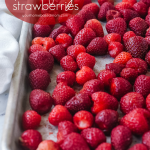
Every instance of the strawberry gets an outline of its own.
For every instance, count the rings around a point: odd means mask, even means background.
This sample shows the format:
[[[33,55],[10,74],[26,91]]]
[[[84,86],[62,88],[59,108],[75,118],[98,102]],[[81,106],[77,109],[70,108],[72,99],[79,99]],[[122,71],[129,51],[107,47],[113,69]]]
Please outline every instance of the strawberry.
[[[150,14],[148,15],[147,15],[145,19],[146,23],[150,26]]]
[[[74,39],[74,43],[73,41],[74,45],[82,45],[86,47],[96,36],[96,33],[90,28],[84,28],[78,32]]]
[[[90,147],[94,149],[95,148],[100,144],[104,142],[106,142],[106,138],[103,132],[97,128],[89,128],[82,130],[81,135],[86,141],[89,146]]]
[[[41,121],[41,116],[36,112],[32,110],[28,110],[25,112],[24,113],[22,117],[22,123],[24,130],[33,129],[37,128],[39,125]]]
[[[117,33],[109,33],[111,34],[107,34],[104,38],[108,45],[112,42],[120,42],[121,44],[121,36]]]
[[[66,25],[70,30],[73,37],[76,36],[77,33],[82,29],[84,25],[84,21],[82,17],[77,15],[76,15],[72,17],[66,21]]]
[[[92,99],[92,100],[94,103],[93,107],[91,109],[92,113],[96,114],[105,109],[109,109],[116,110],[118,109],[118,102],[116,98],[109,94],[105,92],[96,92],[91,95]]]
[[[49,49],[49,52],[54,58],[57,62],[61,62],[60,61],[64,56],[66,56],[66,52],[64,47],[61,45],[55,45],[55,46]]]
[[[132,56],[132,57],[143,58],[145,58],[145,56],[148,50],[148,44],[147,42],[143,37],[139,36],[133,36],[135,37],[131,37],[125,44],[125,47],[128,53],[129,52]]]
[[[109,143],[103,143],[99,145],[95,150],[112,150],[112,145]]]
[[[72,115],[70,113],[64,106],[60,105],[56,105],[52,110],[50,113],[48,118],[49,122],[50,123],[55,126],[58,126],[59,123],[63,121],[72,121]]]
[[[130,130],[126,127],[121,125],[120,125],[116,127],[112,130],[111,135],[111,141],[112,147],[116,150],[125,150],[131,145],[132,141],[132,134]]]
[[[99,5],[101,6],[103,3],[108,2],[109,2],[114,5],[114,1],[112,0],[98,0]]]
[[[72,57],[68,55],[64,56],[60,61],[60,63],[61,67],[65,70],[63,71],[70,71],[75,72],[78,68],[77,64],[73,58],[74,57]]]
[[[111,42],[108,47],[108,51],[110,56],[114,58],[120,53],[124,50],[124,47],[121,43],[117,42]]]
[[[138,36],[145,36],[147,28],[148,28],[148,25],[145,21],[145,20],[139,17],[137,17],[133,19],[129,22],[129,26],[130,30],[131,30]]]
[[[61,82],[55,87],[55,88],[53,92],[52,96],[54,100],[54,104],[57,105],[65,105],[65,103],[69,100],[74,96],[75,96],[75,91],[70,87],[66,85],[68,84]]]
[[[148,6],[144,3],[142,2],[138,2],[133,5],[133,9],[141,16],[139,17],[145,18],[147,14],[148,10]]]
[[[28,50],[28,55],[30,55],[32,53],[39,51],[46,51],[46,49],[43,49],[45,48],[41,45],[39,44],[35,44],[31,46],[30,47]]]
[[[30,94],[29,100],[31,108],[35,111],[40,114],[44,114],[50,111],[51,107],[52,107],[53,101],[52,97],[49,95],[51,94],[44,91],[37,89],[35,90],[33,90]]]
[[[106,23],[106,29],[108,33],[117,33],[121,35],[122,36],[123,36],[127,29],[127,25],[124,19],[122,18],[117,18],[112,20],[111,20]]]
[[[119,53],[114,60],[113,63],[117,63],[121,64],[126,65],[127,62],[131,59],[132,59],[132,55],[130,53],[126,52],[122,51],[124,52]]]
[[[86,52],[86,50],[84,46],[80,45],[72,45],[68,47],[67,50],[67,55],[72,56],[76,61],[76,59],[79,53],[80,54],[82,52]]]
[[[74,124],[78,127],[77,128],[81,130],[92,127],[92,126],[94,122],[94,117],[93,116],[90,112],[83,110],[79,111],[73,116],[73,120]]]
[[[80,91],[80,93],[86,93],[91,96],[93,93],[100,91],[104,91],[104,87],[103,82],[97,79],[93,79],[88,81],[83,85],[83,87]]]
[[[66,25],[66,21],[72,17],[73,17],[73,15],[69,13],[65,13],[61,14],[58,18],[58,22],[63,25]]]
[[[80,134],[76,133],[72,132],[74,133],[69,133],[71,134],[67,135],[64,141],[60,146],[62,150],[78,150],[76,149],[81,150],[90,150],[90,149],[87,144],[85,140],[84,139]]]
[[[137,4],[137,0],[122,0],[122,2],[128,2],[132,7],[136,2]]]
[[[33,70],[29,75],[29,81],[31,89],[38,89],[45,90],[48,86],[51,81],[50,77],[47,71],[46,71],[42,69],[35,69],[37,70]]]
[[[82,110],[90,110],[92,103],[91,99],[89,95],[85,93],[80,93],[70,99],[67,103],[66,101],[65,107],[73,114],[74,114],[79,111]]]
[[[40,133],[38,131],[34,130],[28,130],[24,131],[19,139],[21,143],[22,146],[27,149],[32,150],[36,150],[38,146],[40,143],[41,141],[42,143],[42,137]]]
[[[95,32],[97,37],[103,37],[104,35],[103,29],[101,23],[96,19],[90,19],[92,20],[88,20],[84,26],[84,28],[90,28]]]
[[[37,37],[32,40],[32,45],[36,44],[43,45],[43,39],[45,39],[41,37]]]
[[[144,97],[140,94],[135,92],[132,92],[128,93],[122,97],[120,103],[120,107],[121,111],[125,114],[127,114],[134,109],[139,108],[144,108],[145,106],[145,101]]]
[[[127,127],[131,130],[133,134],[138,135],[142,135],[149,130],[149,126],[148,122],[150,115],[150,114],[147,110],[140,108],[138,108],[131,111],[131,112],[127,114],[121,119],[120,124],[121,124]]]
[[[63,25],[61,25],[61,26],[53,30],[49,36],[49,37],[54,39],[55,40],[58,35],[62,33],[70,34],[68,33],[70,33],[70,29],[67,27]]]
[[[51,149],[54,150],[60,150],[60,148],[58,144],[51,140],[44,140],[46,141],[42,141],[39,145],[37,149],[38,150],[44,150],[42,149],[47,150]]]
[[[114,127],[117,126],[118,122],[118,119],[119,115],[117,111],[109,109],[106,109],[101,111],[96,115],[95,120],[95,122],[98,127],[104,132],[108,134],[109,134]]]
[[[82,69],[77,72],[76,73],[76,82],[81,85],[85,84],[87,81],[91,80],[96,78],[96,76],[93,70],[90,68],[86,66],[83,66]]]
[[[125,66],[126,65],[124,65],[117,63],[110,63],[105,65],[105,69],[108,70],[113,71],[116,75],[117,76],[121,75],[120,74],[120,73]]]
[[[100,72],[97,77],[104,85],[105,89],[108,89],[110,84],[111,80],[116,77],[116,75],[113,71],[109,70],[104,70]]]
[[[71,45],[72,43],[72,39],[70,35],[69,37],[69,35],[65,33],[63,33],[59,34],[56,38],[55,42],[57,43],[55,44],[61,44],[65,49]]]
[[[123,42],[126,43],[127,42],[129,38],[136,36],[136,35],[133,31],[129,31],[125,33],[123,37]]]
[[[106,14],[108,10],[115,10],[115,9],[114,5],[108,2],[106,2],[102,4],[100,8],[100,10],[98,14],[98,19],[102,21],[105,20],[106,20]]]
[[[146,98],[146,107],[149,111],[150,109],[150,93]]]
[[[130,150],[148,150],[148,148],[143,144],[136,144],[129,149]]]
[[[131,7],[130,3],[126,2],[120,2],[122,3],[118,3],[115,7],[116,10],[119,11],[126,9],[132,9],[132,5]]]
[[[110,19],[111,20],[121,17],[119,18],[122,18],[122,16],[120,12],[115,10],[108,10],[106,13],[106,17],[107,23]]]
[[[120,75],[121,77],[127,80],[132,84],[133,84],[135,80],[138,76],[138,73],[135,69],[131,68],[125,68],[121,71]]]
[[[150,36],[150,26],[146,31],[146,35],[144,36],[147,36],[145,37]]]
[[[145,60],[149,67],[150,65],[150,50],[146,55]]]
[[[150,95],[150,77],[149,76],[141,75],[137,77],[135,81],[134,86],[135,92],[142,94],[145,98],[146,98],[149,93]]]
[[[126,68],[131,68],[135,69],[138,73],[138,75],[144,74],[148,73],[147,72],[148,67],[145,61],[139,58],[133,58],[129,60],[126,64]]]
[[[148,37],[145,37],[146,42],[147,40],[148,45],[148,49],[150,49],[150,36],[146,36]]]
[[[82,52],[77,56],[76,60],[79,68],[82,69],[83,66],[86,66],[91,68],[92,70],[94,66],[96,62],[96,61],[95,57],[90,55],[90,54],[83,52]]]
[[[78,132],[78,129],[77,128],[72,122],[68,121],[63,121],[59,123],[58,126],[57,141],[58,144],[60,145],[65,139],[65,137],[69,134],[73,132]]]
[[[92,55],[106,55],[108,50],[108,46],[105,40],[101,37],[96,37],[98,38],[94,38],[89,44],[86,49],[87,53],[91,54]]]
[[[146,132],[142,137],[142,142],[146,147],[147,145],[148,150],[150,147],[150,131]]]
[[[29,60],[29,65],[31,70],[40,69],[46,70],[46,71],[50,72],[52,70],[54,63],[54,59],[52,55],[46,51],[39,51],[32,53],[29,57],[28,62]]]
[[[139,1],[145,3],[149,8],[150,6],[150,1],[148,0],[141,0]]]
[[[130,92],[132,92],[133,88],[129,81],[128,81],[125,79],[121,77],[115,77],[117,78],[113,78],[111,82],[110,89],[110,91],[111,95],[112,95],[118,99],[118,101],[121,97]]]
[[[65,83],[69,86],[73,86],[76,80],[76,76],[74,72],[68,71],[64,71],[66,72],[62,72],[57,75],[57,77],[56,81],[58,85],[60,82],[64,82]]]

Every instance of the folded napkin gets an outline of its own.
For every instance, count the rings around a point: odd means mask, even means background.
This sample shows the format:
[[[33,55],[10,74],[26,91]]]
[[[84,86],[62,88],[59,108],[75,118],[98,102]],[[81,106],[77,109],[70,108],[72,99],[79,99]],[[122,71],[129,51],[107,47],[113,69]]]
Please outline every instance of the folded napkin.
[[[10,13],[7,8],[5,4],[5,0],[0,0],[0,94],[4,92],[9,88],[13,72],[14,68],[14,64],[16,60],[19,50],[19,46],[18,42],[21,30],[22,25],[22,21],[17,18]]]

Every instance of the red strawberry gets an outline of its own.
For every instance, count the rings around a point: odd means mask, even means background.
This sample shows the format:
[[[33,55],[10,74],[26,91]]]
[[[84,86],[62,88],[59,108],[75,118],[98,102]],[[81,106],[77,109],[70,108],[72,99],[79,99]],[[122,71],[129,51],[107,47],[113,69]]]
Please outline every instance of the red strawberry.
[[[117,76],[121,75],[120,74],[120,73],[125,66],[126,65],[124,65],[117,63],[108,63],[110,64],[106,64],[105,67],[106,70],[110,70],[114,72],[116,75]]]
[[[108,51],[110,56],[114,58],[120,53],[124,50],[124,47],[121,43],[117,42],[112,42],[109,44]]]
[[[105,89],[108,89],[110,84],[111,80],[116,77],[116,75],[113,71],[109,70],[104,70],[99,73],[97,78],[104,84]]]
[[[150,26],[150,14],[148,15],[147,15],[145,19],[146,23]]]
[[[148,94],[150,94],[150,77],[149,76],[141,75],[137,77],[135,81],[134,86],[135,92],[142,94],[144,97],[147,97]]]
[[[124,19],[122,18],[117,18],[112,20],[111,20],[106,23],[106,29],[108,33],[117,33],[121,35],[122,36],[123,36],[127,29],[127,25]]]
[[[44,91],[37,89],[35,90],[33,90],[30,94],[29,101],[32,109],[38,113],[40,114],[44,114],[50,111],[51,107],[52,107],[53,101],[52,97],[49,95],[51,94]]]
[[[96,115],[95,120],[95,122],[98,127],[104,132],[106,133],[110,133],[112,129],[116,126],[117,126],[118,122],[118,119],[119,115],[117,111],[109,109],[106,109],[101,111]]]
[[[61,26],[53,30],[49,36],[49,37],[54,39],[55,40],[58,35],[62,33],[70,34],[68,33],[70,33],[70,29],[67,27],[63,25],[61,25]]]
[[[146,98],[146,107],[150,112],[150,93]]]
[[[83,110],[79,111],[73,116],[73,120],[74,124],[78,127],[77,128],[81,130],[92,127],[92,126],[94,122],[94,117],[93,116],[90,112]]]
[[[90,96],[94,93],[100,91],[104,91],[104,87],[103,82],[97,79],[93,79],[88,81],[83,85],[83,87],[80,91],[80,93],[86,93],[90,95]]]
[[[125,45],[127,52],[128,52],[134,57],[141,58],[145,58],[145,56],[148,50],[148,44],[147,42],[143,37],[139,36],[133,36],[135,37],[131,37],[125,44]]]
[[[90,54],[83,52],[82,52],[77,56],[76,60],[79,68],[82,69],[83,66],[86,66],[91,68],[92,70],[94,66],[96,62],[96,61],[95,57],[90,55]]]
[[[76,60],[76,56],[77,57],[79,53],[84,52],[86,52],[86,50],[84,46],[80,45],[72,45],[68,47],[67,50],[67,54],[71,56]]]
[[[147,65],[145,61],[139,58],[133,58],[129,60],[126,64],[126,68],[131,68],[135,69],[138,73],[139,75],[144,74],[148,73],[147,72],[147,68],[148,69]]]
[[[54,104],[57,105],[65,105],[65,103],[69,100],[74,96],[75,96],[75,91],[71,88],[68,86],[66,85],[68,84],[62,82],[58,84],[55,88],[53,92],[53,95],[52,96],[54,100]]]
[[[40,133],[38,131],[34,130],[27,130],[23,132],[19,140],[20,140],[21,144],[24,148],[32,150],[36,150],[38,146],[40,143],[41,141],[42,143],[42,137]]]
[[[149,7],[150,7],[150,1],[148,0],[139,0],[144,3]]]
[[[131,84],[130,83],[130,82],[125,79],[121,77],[115,77],[117,78],[113,78],[111,82],[110,89],[110,91],[111,95],[112,95],[118,99],[118,101],[121,97],[130,92],[132,92],[133,89]]]
[[[93,70],[90,68],[86,66],[83,66],[81,70],[79,70],[76,74],[76,82],[81,85],[82,85],[88,81],[96,78],[96,76]]]
[[[119,125],[119,126],[116,127],[112,130],[111,135],[111,141],[112,147],[116,150],[125,150],[131,145],[132,141],[132,134],[131,132],[127,127]]]
[[[60,63],[61,67],[65,70],[63,71],[70,71],[75,72],[76,71],[78,67],[77,64],[73,58],[74,57],[72,57],[68,55],[64,56],[60,61]]]
[[[58,126],[57,141],[58,144],[60,145],[65,139],[65,137],[69,134],[73,132],[78,132],[78,129],[77,128],[72,122],[68,121],[63,121],[59,123]]]
[[[76,15],[72,17],[66,21],[66,25],[70,30],[73,37],[82,29],[84,25],[84,21],[82,17],[77,15]]]
[[[150,49],[150,36],[146,36],[148,37],[145,37],[146,42],[147,40],[148,45],[148,49]]]
[[[84,26],[84,28],[90,28],[95,32],[97,37],[103,37],[104,35],[103,29],[101,23],[96,19],[90,19],[92,20],[88,20]]]
[[[87,53],[91,54],[92,55],[103,55],[107,54],[108,48],[108,46],[105,40],[101,37],[96,37],[98,38],[94,38],[89,44],[86,49]]]
[[[121,98],[120,104],[120,108],[123,113],[126,114],[133,110],[133,109],[140,108],[144,108],[145,106],[145,101],[144,97],[140,94],[135,92],[132,92],[128,93]]]
[[[150,117],[150,115],[149,111],[146,110],[141,108],[136,108],[138,109],[135,109],[129,113],[124,116],[121,120],[120,123],[125,126],[126,126],[131,130],[133,134],[138,135],[142,135],[149,130],[149,126],[148,122]]]
[[[29,79],[30,87],[33,89],[38,89],[45,90],[48,86],[51,81],[50,77],[47,71],[46,71],[42,69],[35,69],[37,70],[33,70],[29,75]]]
[[[41,116],[36,112],[32,110],[28,110],[25,112],[24,113],[22,117],[22,123],[24,130],[30,129],[34,129],[38,127],[41,121]]]
[[[36,44],[43,45],[43,39],[45,39],[41,37],[37,37],[32,40],[32,45]]]
[[[60,61],[64,56],[66,56],[65,48],[61,45],[55,45],[55,46],[49,49],[50,54],[54,57],[57,62],[61,62]]]
[[[90,110],[92,103],[91,99],[88,94],[84,93],[80,93],[70,99],[67,103],[66,101],[65,107],[73,114],[81,110]]]
[[[139,17],[137,17],[133,19],[129,22],[129,28],[138,36],[145,36],[146,32],[146,30],[148,27],[148,25],[145,21],[145,20]]]
[[[130,150],[148,150],[148,148],[143,144],[136,144],[129,149]]]
[[[147,36],[145,37],[150,36],[150,26],[146,31],[146,35],[144,36]]]
[[[122,0],[122,2],[128,2],[132,7],[136,2],[137,4],[137,0]]]
[[[54,59],[52,55],[46,51],[39,51],[32,53],[29,57],[29,65],[31,70],[40,69],[46,70],[46,71],[50,72],[52,70],[54,63]]]
[[[111,34],[107,34],[104,38],[108,45],[112,42],[120,42],[121,44],[121,36],[119,34],[115,33],[109,33]]]
[[[131,68],[125,68],[121,71],[120,75],[121,77],[127,80],[132,84],[133,84],[135,80],[138,76],[138,73],[135,69]]]
[[[106,14],[108,10],[115,10],[115,9],[114,5],[108,2],[106,2],[102,4],[100,8],[99,14],[98,15],[98,19],[102,21],[105,20],[106,20]]]
[[[32,52],[33,53],[39,51],[46,51],[46,49],[43,49],[45,48],[41,45],[39,44],[35,44],[31,46],[30,47],[28,51],[29,56]]]
[[[106,138],[103,132],[97,128],[88,128],[83,130],[82,129],[81,135],[86,141],[88,145],[92,148],[95,148],[100,144],[104,142],[106,142]]]
[[[66,21],[72,17],[73,17],[73,15],[69,13],[62,13],[58,18],[58,22],[63,25],[66,25]]]
[[[60,105],[56,105],[52,110],[49,115],[48,119],[51,124],[55,126],[58,126],[59,123],[63,121],[72,121],[72,115],[70,113],[64,106]]]
[[[133,31],[129,31],[125,33],[123,37],[123,42],[126,43],[127,42],[129,38],[136,36],[136,35]]]
[[[121,17],[119,18],[122,18],[122,16],[120,12],[115,10],[108,10],[106,13],[106,17],[107,23],[110,19],[111,20]]]
[[[85,140],[84,139],[80,134],[76,133],[72,132],[74,133],[69,133],[71,134],[67,135],[64,141],[60,146],[62,150],[78,150],[76,149],[81,150],[90,150],[90,149],[87,144]]]
[[[117,110],[118,106],[118,102],[116,98],[109,94],[105,92],[97,92],[93,93],[91,97],[92,97],[92,100],[94,103],[93,107],[91,109],[92,113],[96,114],[105,109],[108,109]]]
[[[59,34],[56,38],[55,42],[57,43],[55,44],[61,44],[65,49],[71,45],[72,43],[72,39],[70,35],[69,37],[69,35],[65,33],[63,33]]]
[[[99,145],[95,150],[112,150],[112,145],[109,143],[103,143]]]
[[[90,28],[84,28],[78,32],[74,39],[74,43],[73,41],[74,45],[82,45],[86,47],[96,36],[96,33]]]
[[[112,0],[98,0],[99,5],[101,6],[103,3],[108,2],[109,2],[114,5],[114,1]]]
[[[133,5],[133,9],[143,18],[145,18],[147,14],[148,10],[148,6],[144,3],[142,2],[138,2]]]
[[[127,2],[120,2],[122,3],[118,3],[115,7],[116,10],[119,11],[126,9],[132,9],[132,6]]]
[[[69,86],[73,86],[76,80],[76,76],[74,72],[68,71],[64,71],[66,72],[62,72],[57,75],[57,77],[56,81],[58,85],[60,82],[64,82],[65,83]]]
[[[150,131],[146,132],[142,137],[142,142],[146,147],[147,145],[148,150],[150,147]]]
[[[46,141],[42,141],[39,145],[37,149],[38,150],[44,150],[42,149],[46,150],[50,150],[48,149],[55,150],[60,150],[60,148],[58,144],[51,140],[44,140]]]
[[[150,51],[146,54],[145,60],[147,63],[149,67],[150,65]]]

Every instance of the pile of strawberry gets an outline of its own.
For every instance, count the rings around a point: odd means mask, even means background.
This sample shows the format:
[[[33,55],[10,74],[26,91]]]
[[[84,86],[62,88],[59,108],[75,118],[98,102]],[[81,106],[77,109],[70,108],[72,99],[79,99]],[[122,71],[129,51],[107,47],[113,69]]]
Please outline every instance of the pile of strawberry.
[[[115,6],[113,0],[98,0],[100,7],[96,4],[92,3],[88,0],[83,1],[87,1],[78,14],[61,20],[62,25],[52,31],[53,26],[49,24],[56,21],[54,17],[46,17],[46,14],[43,14],[33,28],[33,37],[32,46],[28,49],[29,59],[29,64],[31,71],[29,75],[29,82],[32,89],[29,99],[30,105],[32,109],[25,112],[22,118],[22,123],[24,131],[20,138],[21,144],[25,147],[31,150],[121,150],[150,150],[150,77],[145,75],[150,65],[150,27],[150,0],[141,0],[138,2],[135,0],[124,0]],[[51,140],[43,141],[40,133],[35,130],[41,123],[41,115],[50,112],[48,119],[51,125],[58,126],[57,143]],[[97,56],[106,55],[107,53],[114,58],[114,62],[106,65],[105,70],[101,71],[97,77],[93,70],[96,60],[93,55]],[[54,90],[52,96],[45,91],[51,81],[49,74],[53,68],[54,61],[60,64],[64,71],[56,76],[57,85]],[[142,136],[142,143],[129,148],[132,142],[132,135],[138,136]],[[108,35],[104,36],[102,25],[98,20],[103,21],[107,20],[106,27]],[[77,94],[73,88],[75,83],[84,86]],[[111,135],[111,144],[106,142],[106,135]],[[120,109],[124,115],[122,118],[117,111]],[[127,26],[131,30],[127,32]],[[50,111],[53,104],[54,108]]]

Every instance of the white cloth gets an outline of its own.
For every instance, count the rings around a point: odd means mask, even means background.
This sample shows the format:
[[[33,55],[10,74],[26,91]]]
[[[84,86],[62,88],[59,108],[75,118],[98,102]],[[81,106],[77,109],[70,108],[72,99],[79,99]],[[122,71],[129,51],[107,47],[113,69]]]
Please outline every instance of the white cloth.
[[[21,30],[22,22],[22,21],[12,15],[8,10],[5,4],[5,0],[0,0],[0,94],[4,92],[9,88],[13,72],[14,68],[14,64],[16,60],[19,50],[19,46],[18,42]]]

